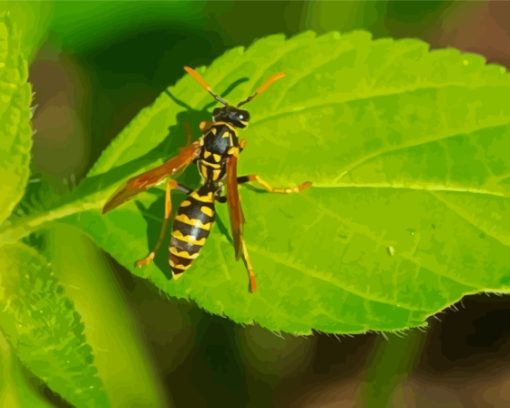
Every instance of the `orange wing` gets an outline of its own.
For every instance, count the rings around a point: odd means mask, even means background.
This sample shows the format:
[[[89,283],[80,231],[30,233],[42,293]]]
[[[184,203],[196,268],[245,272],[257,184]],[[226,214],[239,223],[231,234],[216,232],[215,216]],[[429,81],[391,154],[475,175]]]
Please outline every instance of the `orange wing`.
[[[227,161],[226,182],[226,188],[228,208],[229,208],[230,222],[234,246],[236,259],[239,259],[242,241],[243,225],[245,221],[240,201],[237,179],[237,156],[230,156]]]
[[[102,211],[103,214],[113,209],[129,200],[139,193],[145,191],[159,183],[165,178],[172,175],[185,168],[198,156],[201,147],[199,143],[195,142],[181,149],[178,155],[168,160],[160,166],[138,175],[128,180],[125,185],[120,188],[105,204]]]

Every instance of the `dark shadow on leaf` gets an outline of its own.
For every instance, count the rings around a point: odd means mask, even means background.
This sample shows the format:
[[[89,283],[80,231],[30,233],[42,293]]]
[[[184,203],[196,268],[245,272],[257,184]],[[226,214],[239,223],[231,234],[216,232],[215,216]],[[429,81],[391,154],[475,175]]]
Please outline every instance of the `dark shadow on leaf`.
[[[226,236],[228,241],[233,245],[232,237],[228,228],[221,218],[217,215],[216,218],[215,222],[217,225],[218,230],[225,236]],[[223,205],[220,203],[216,203],[216,207],[218,205]]]
[[[188,110],[189,111],[193,110],[192,107],[191,107],[184,102],[179,99],[172,94],[169,90],[165,90],[164,93],[178,105]]]
[[[138,255],[136,260],[143,258],[154,248],[159,238],[163,221],[165,205],[164,191],[155,189],[150,191],[159,197],[151,204],[147,208],[140,201],[135,201],[135,204],[145,221],[146,225],[147,248],[146,253]],[[168,251],[173,220],[177,209],[186,195],[181,192],[172,192],[172,214],[170,222],[168,223],[164,238],[159,249],[156,254],[153,262],[156,266],[168,279],[172,278],[171,271],[168,260]]]
[[[256,193],[265,194],[263,193],[268,193],[267,191],[262,188],[254,186],[254,185],[248,183],[244,183],[243,185],[242,183],[242,188],[245,188]]]

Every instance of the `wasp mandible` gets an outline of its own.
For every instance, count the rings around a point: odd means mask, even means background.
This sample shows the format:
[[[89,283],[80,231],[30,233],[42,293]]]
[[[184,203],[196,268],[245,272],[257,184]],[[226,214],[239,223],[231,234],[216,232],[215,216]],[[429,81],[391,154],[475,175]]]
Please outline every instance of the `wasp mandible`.
[[[103,214],[115,208],[141,192],[166,181],[164,217],[159,238],[153,250],[144,258],[136,262],[136,267],[142,267],[150,263],[164,240],[172,209],[171,190],[176,189],[184,192],[187,196],[178,209],[173,222],[169,250],[169,262],[174,280],[181,276],[198,256],[210,233],[215,217],[215,201],[228,203],[232,237],[236,259],[242,258],[249,276],[249,288],[252,293],[256,290],[256,281],[254,271],[243,236],[243,225],[245,221],[239,197],[238,184],[254,182],[269,192],[282,193],[293,193],[302,191],[311,186],[311,182],[305,182],[295,187],[285,188],[273,187],[257,175],[237,176],[237,164],[239,155],[246,146],[246,141],[238,138],[238,129],[247,127],[250,119],[249,112],[240,108],[263,92],[274,82],[284,77],[283,73],[275,73],[251,95],[234,106],[213,91],[198,72],[189,67],[184,67],[185,71],[193,77],[215,100],[224,106],[213,109],[213,122],[200,122],[202,135],[198,140],[181,149],[178,155],[155,168],[129,179],[106,203],[103,208]],[[187,188],[172,177],[192,163],[196,161],[202,184],[196,189]],[[226,187],[226,195],[222,194]]]

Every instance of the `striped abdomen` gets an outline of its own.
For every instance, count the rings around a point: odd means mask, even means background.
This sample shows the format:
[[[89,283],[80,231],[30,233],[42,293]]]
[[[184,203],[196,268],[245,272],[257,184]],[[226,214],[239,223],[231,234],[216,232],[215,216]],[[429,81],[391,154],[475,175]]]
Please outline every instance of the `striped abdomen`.
[[[214,190],[212,186],[205,185],[191,193],[181,204],[174,219],[169,249],[169,261],[174,277],[177,277],[190,267],[194,259],[198,257],[200,250],[205,243],[212,227],[215,216],[214,201]]]

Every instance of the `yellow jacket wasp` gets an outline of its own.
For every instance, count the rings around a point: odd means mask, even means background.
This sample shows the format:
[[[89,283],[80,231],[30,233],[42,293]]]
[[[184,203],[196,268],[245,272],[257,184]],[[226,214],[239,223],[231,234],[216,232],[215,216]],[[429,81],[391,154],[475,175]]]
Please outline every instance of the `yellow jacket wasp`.
[[[184,67],[185,71],[193,77],[215,100],[224,106],[213,109],[213,121],[200,123],[202,134],[200,139],[181,149],[178,155],[155,168],[129,179],[106,203],[103,208],[103,213],[110,211],[140,193],[168,179],[166,183],[164,218],[159,238],[154,248],[147,256],[136,263],[137,268],[148,264],[152,261],[164,238],[171,213],[172,205],[170,193],[173,188],[185,192],[187,196],[178,209],[174,219],[169,247],[169,261],[173,277],[180,277],[183,272],[188,269],[197,257],[209,234],[215,218],[215,201],[228,203],[232,236],[236,259],[242,258],[249,275],[249,288],[252,293],[256,290],[255,275],[243,237],[243,225],[245,221],[239,197],[238,184],[249,182],[256,182],[268,192],[285,193],[299,192],[311,186],[310,181],[291,188],[274,188],[257,175],[237,176],[237,161],[240,153],[246,145],[246,141],[238,138],[238,128],[246,128],[250,119],[248,111],[239,108],[266,90],[274,81],[284,77],[283,73],[274,74],[250,96],[234,106],[215,93],[198,72],[189,67]],[[195,160],[202,180],[201,186],[193,191],[170,177],[184,169]],[[226,197],[221,194],[226,186]]]

